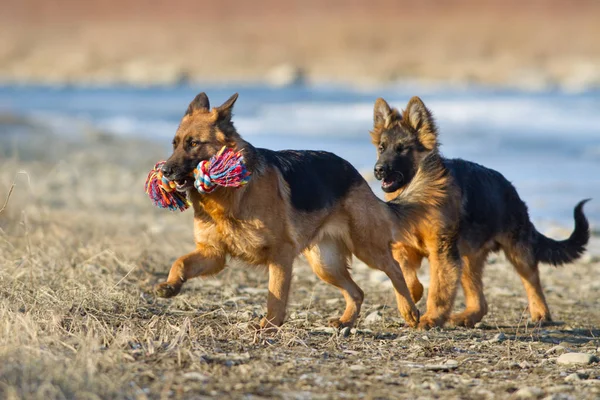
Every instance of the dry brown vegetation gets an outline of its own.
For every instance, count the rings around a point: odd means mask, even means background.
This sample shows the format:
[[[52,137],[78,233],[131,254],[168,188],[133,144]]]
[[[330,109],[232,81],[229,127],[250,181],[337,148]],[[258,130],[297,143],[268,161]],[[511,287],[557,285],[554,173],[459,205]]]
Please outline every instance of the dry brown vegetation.
[[[561,85],[573,90],[600,85],[600,3],[593,0],[496,1],[492,0],[397,1],[393,0],[343,1],[296,0],[290,1],[254,0],[203,1],[199,0],[117,0],[87,1],[5,0],[0,5],[0,78],[11,81],[86,82],[172,83],[187,79],[205,81],[253,80],[292,81],[301,70],[309,80],[360,83],[385,82],[408,78],[462,82],[477,82],[536,88]]]
[[[192,247],[191,216],[154,209],[142,189],[147,170],[168,151],[143,142],[127,141],[91,132],[76,140],[61,139],[23,121],[9,120],[0,125],[0,205],[4,202],[13,181],[17,183],[5,209],[0,214],[0,398],[86,398],[280,398],[285,399],[374,398],[504,398],[517,395],[563,399],[600,397],[600,373],[597,364],[574,366],[557,365],[556,359],[561,352],[574,351],[600,355],[600,281],[596,278],[600,262],[592,256],[575,265],[558,268],[542,266],[542,277],[554,319],[563,323],[545,327],[528,325],[525,294],[517,276],[502,258],[492,259],[484,277],[491,312],[478,328],[419,331],[405,327],[394,306],[393,290],[380,274],[354,262],[353,273],[367,295],[357,330],[339,333],[323,326],[342,309],[343,301],[338,292],[318,280],[302,260],[297,263],[288,320],[279,332],[268,336],[248,329],[247,324],[266,312],[266,272],[234,263],[216,278],[190,282],[180,296],[168,301],[153,296],[151,286],[164,279],[171,261]]]

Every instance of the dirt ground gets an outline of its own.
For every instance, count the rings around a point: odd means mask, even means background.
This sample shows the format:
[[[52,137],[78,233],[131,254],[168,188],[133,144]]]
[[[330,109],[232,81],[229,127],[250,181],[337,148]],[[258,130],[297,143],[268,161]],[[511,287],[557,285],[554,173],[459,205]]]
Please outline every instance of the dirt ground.
[[[597,361],[587,365],[561,365],[556,360],[564,352],[577,352],[600,356],[600,258],[588,255],[579,263],[559,268],[541,266],[543,283],[556,324],[538,327],[528,322],[527,301],[518,277],[502,257],[491,258],[484,277],[490,312],[476,329],[446,328],[423,332],[406,327],[397,312],[389,281],[355,261],[352,273],[367,295],[357,329],[339,333],[326,326],[327,319],[341,312],[344,300],[336,290],[318,280],[301,258],[296,265],[288,320],[276,334],[266,335],[248,329],[248,325],[266,312],[267,273],[234,262],[217,277],[189,282],[181,294],[170,301],[153,296],[152,286],[165,278],[172,260],[193,248],[191,213],[171,213],[153,208],[143,191],[144,177],[155,161],[166,157],[169,148],[132,140],[117,139],[97,132],[85,132],[77,140],[62,139],[27,121],[5,117],[0,124],[0,209],[12,184],[16,183],[5,209],[0,212],[0,399],[84,399],[275,398],[279,399],[504,398],[600,399],[600,369]],[[590,247],[597,250],[600,242],[596,232]],[[423,282],[428,282],[426,266],[422,270]],[[456,308],[464,306],[460,296]]]
[[[500,85],[531,89],[563,88],[569,90],[583,90],[600,85],[600,2],[593,0],[566,1],[562,0],[445,0],[441,1],[379,0],[253,0],[208,1],[204,0],[121,0],[87,1],[69,0],[5,0],[0,3],[0,82],[82,83],[103,84],[121,82],[139,85],[168,84],[190,81],[213,82],[266,81],[280,86],[301,81],[332,82],[357,85],[412,80]]]

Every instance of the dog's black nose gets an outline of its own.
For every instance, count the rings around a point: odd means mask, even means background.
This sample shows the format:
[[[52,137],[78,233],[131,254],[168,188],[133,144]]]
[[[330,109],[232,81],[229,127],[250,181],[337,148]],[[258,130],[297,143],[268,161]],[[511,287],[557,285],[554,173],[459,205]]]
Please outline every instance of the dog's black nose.
[[[384,178],[387,169],[384,165],[380,164],[376,164],[374,168],[374,174],[376,179],[380,180]]]
[[[161,168],[161,170],[164,176],[167,177],[171,176],[173,173],[173,167],[167,163],[165,163]]]

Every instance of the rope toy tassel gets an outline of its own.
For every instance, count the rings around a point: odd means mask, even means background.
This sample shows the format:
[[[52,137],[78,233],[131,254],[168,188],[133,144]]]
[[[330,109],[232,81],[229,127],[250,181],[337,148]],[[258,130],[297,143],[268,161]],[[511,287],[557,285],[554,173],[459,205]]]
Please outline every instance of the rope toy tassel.
[[[230,187],[240,187],[248,183],[251,173],[247,170],[242,152],[241,150],[236,152],[231,149],[224,146],[217,154],[207,161],[201,161],[198,166],[194,171],[195,180],[194,185],[199,193],[210,193],[215,190],[217,186]]]
[[[145,190],[148,195],[155,206],[162,208],[166,208],[172,211],[181,210],[179,211],[184,211],[190,206],[186,194],[175,190],[176,185],[175,182],[169,180],[164,177],[161,169],[165,162],[165,160],[157,163],[149,173],[145,183]]]

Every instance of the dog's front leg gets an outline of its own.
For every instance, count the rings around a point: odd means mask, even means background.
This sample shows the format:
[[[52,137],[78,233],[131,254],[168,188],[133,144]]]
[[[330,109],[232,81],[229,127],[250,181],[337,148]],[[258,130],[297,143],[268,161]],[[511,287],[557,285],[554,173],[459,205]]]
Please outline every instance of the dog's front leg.
[[[195,277],[213,275],[221,271],[225,266],[225,253],[213,247],[197,244],[197,248],[192,252],[177,259],[173,264],[171,268],[166,282],[159,284],[156,289],[156,294],[160,297],[168,298],[175,296],[179,293],[184,282]]]
[[[430,284],[427,302],[427,310],[420,320],[419,327],[425,329],[443,326],[449,317],[453,307],[459,284],[462,270],[462,262],[455,244],[451,237],[441,237],[431,250],[429,255],[430,269]]]
[[[292,275],[293,261],[294,257],[289,255],[293,251],[291,248],[289,254],[284,256],[280,260],[269,264],[269,289],[267,305],[267,314],[260,323],[260,329],[276,327],[282,325],[285,319],[287,303],[290,290]]]
[[[422,260],[422,256],[415,251],[409,249],[396,243],[394,243],[392,251],[394,258],[399,264],[402,270],[403,275],[414,303],[418,303],[422,297],[424,289],[417,276],[417,272],[421,265]]]

